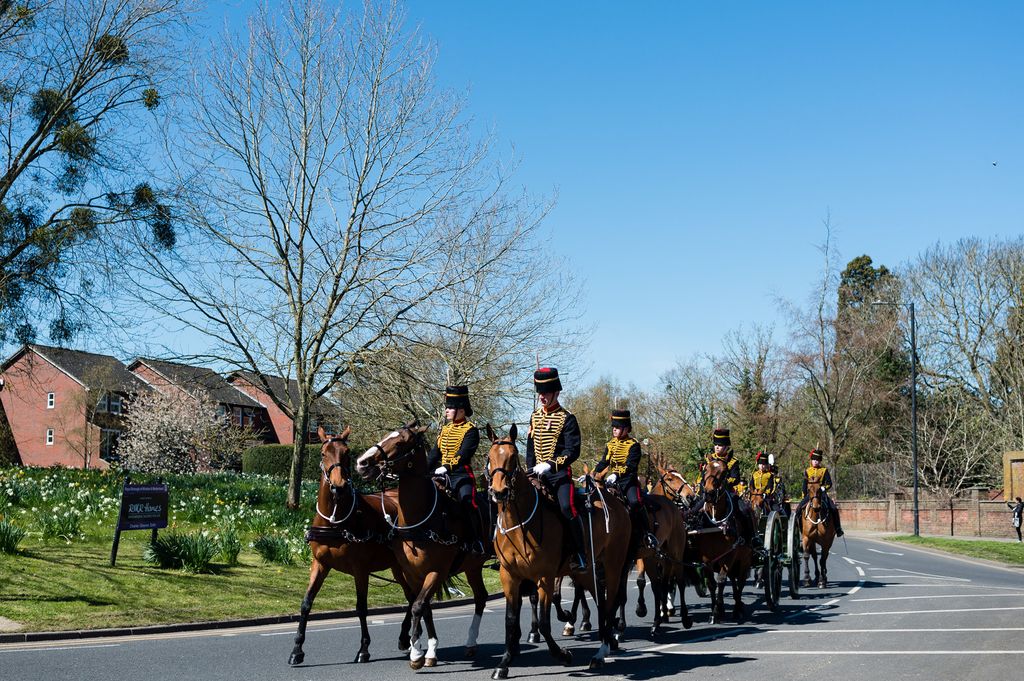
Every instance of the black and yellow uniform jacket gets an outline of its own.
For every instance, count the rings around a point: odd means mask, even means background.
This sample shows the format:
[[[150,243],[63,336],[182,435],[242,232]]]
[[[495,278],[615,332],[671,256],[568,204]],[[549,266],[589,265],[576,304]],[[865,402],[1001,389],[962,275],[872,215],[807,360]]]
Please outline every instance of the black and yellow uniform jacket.
[[[817,468],[809,465],[805,471],[803,483],[803,493],[805,497],[808,495],[808,483],[820,482],[820,488],[826,492],[829,492],[832,486],[832,482],[830,474],[827,468],[824,465]]]
[[[727,468],[725,475],[725,481],[728,489],[738,494],[742,493],[743,483],[738,461],[730,454],[727,458],[719,458],[714,456],[714,454],[707,454],[705,463],[709,463],[713,460],[718,460],[725,464]],[[703,485],[705,472],[705,468],[701,467],[696,483],[698,485]]]
[[[774,495],[777,489],[778,478],[770,471],[755,471],[752,475],[749,486],[752,492],[760,493],[766,496]]]
[[[553,467],[544,477],[549,480],[569,476],[568,470],[572,463],[579,458],[581,446],[581,433],[576,417],[560,405],[549,414],[541,407],[531,415],[530,426],[527,441],[526,462],[529,470],[539,463],[548,463]]]
[[[632,438],[621,439],[613,437],[606,445],[606,451],[601,461],[596,466],[593,472],[598,473],[607,469],[607,474],[615,474],[617,478],[615,484],[623,489],[637,482],[637,474],[642,455],[640,444]]]
[[[431,472],[441,465],[445,466],[450,473],[457,475],[470,473],[472,461],[479,445],[480,437],[478,428],[471,422],[467,420],[460,423],[448,423],[443,426],[428,458],[428,467]]]

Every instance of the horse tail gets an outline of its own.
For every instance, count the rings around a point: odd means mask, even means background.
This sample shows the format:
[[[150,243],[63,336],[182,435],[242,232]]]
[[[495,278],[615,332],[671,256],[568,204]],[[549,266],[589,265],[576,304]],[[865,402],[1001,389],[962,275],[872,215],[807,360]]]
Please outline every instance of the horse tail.
[[[444,601],[456,597],[460,594],[464,595],[468,586],[467,582],[459,576],[450,573],[436,591],[435,596],[438,601]]]

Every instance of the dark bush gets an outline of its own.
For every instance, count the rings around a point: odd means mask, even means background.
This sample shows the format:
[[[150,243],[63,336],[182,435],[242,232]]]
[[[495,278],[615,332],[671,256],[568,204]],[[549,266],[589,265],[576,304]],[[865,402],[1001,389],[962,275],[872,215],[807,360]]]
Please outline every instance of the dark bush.
[[[280,478],[287,478],[290,472],[293,450],[292,445],[260,445],[249,449],[243,454],[242,465],[243,472],[267,475]],[[320,445],[307,445],[302,475],[303,480],[317,480],[320,475]]]

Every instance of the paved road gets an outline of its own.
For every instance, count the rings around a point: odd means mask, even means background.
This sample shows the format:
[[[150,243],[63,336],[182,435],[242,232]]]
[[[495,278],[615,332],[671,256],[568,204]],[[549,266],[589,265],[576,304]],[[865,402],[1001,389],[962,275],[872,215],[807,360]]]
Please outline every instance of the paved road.
[[[544,646],[525,644],[511,671],[511,678],[587,676],[644,680],[695,672],[703,679],[986,679],[1021,679],[1024,652],[1024,572],[927,553],[900,545],[860,538],[839,546],[830,563],[830,588],[805,590],[798,601],[783,600],[779,614],[764,611],[759,595],[746,594],[751,616],[746,625],[707,625],[708,606],[691,594],[687,597],[698,624],[685,633],[674,621],[656,643],[645,640],[646,630],[633,616],[622,651],[612,656],[603,672],[589,673],[584,667],[597,646],[589,634],[563,640],[574,651],[577,667],[554,666]],[[358,640],[358,624],[348,619],[311,623],[307,636],[305,665],[291,669],[286,663],[292,643],[294,625],[125,638],[0,645],[0,679],[24,681],[62,679],[200,680],[389,680],[454,673],[467,680],[488,678],[503,649],[503,601],[494,601],[480,631],[480,651],[475,661],[459,660],[469,621],[468,608],[447,609],[436,616],[441,642],[439,667],[413,672],[396,649],[398,622],[390,616],[377,619],[372,629],[374,660],[364,665],[352,664]]]

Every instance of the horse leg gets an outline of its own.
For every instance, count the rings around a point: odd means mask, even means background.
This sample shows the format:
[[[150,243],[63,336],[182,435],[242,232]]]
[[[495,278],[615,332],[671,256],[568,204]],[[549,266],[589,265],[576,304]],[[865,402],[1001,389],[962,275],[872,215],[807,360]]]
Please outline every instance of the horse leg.
[[[469,629],[464,657],[472,659],[475,655],[478,647],[477,640],[482,616],[486,605],[488,594],[482,575],[481,569],[475,568],[466,572],[467,579],[472,589],[474,600],[474,614]]]
[[[733,617],[737,623],[743,623],[745,616],[745,612],[742,600],[742,591],[745,581],[745,577],[739,561],[737,559],[730,568],[729,575],[733,593],[734,603]]]
[[[623,568],[618,584],[617,594],[617,605],[616,607],[618,614],[615,620],[615,634],[616,640],[621,642],[626,629],[626,617],[625,613],[627,601],[627,594],[628,590],[627,586],[629,567],[628,565]]]
[[[712,600],[712,624],[720,624],[724,619],[724,591],[727,575],[724,568],[720,568],[714,572],[714,582],[711,586]]]
[[[559,647],[552,635],[551,628],[550,608],[554,589],[554,581],[548,578],[541,578],[537,582],[540,622],[540,632],[544,639],[552,656],[567,666],[572,664],[572,655],[569,650]]]
[[[520,591],[520,583],[509,575],[502,569],[502,575],[503,589],[506,596],[505,631],[506,650],[500,659],[498,667],[492,673],[492,679],[507,679],[511,662],[519,652],[519,642],[521,635],[521,630],[519,622],[522,599]]]
[[[539,643],[541,639],[539,631],[539,600],[536,590],[528,596],[531,608],[531,626],[527,638],[527,643]]]
[[[597,613],[600,645],[597,652],[591,660],[588,668],[594,670],[604,666],[606,657],[613,644],[611,621],[616,605],[614,598],[609,604],[606,592],[606,576],[603,562],[598,562],[595,566],[597,580],[594,586],[595,606]]]
[[[812,552],[815,552],[815,547],[813,544],[805,543],[803,547],[803,559],[804,567],[803,586],[811,588],[812,584],[810,573],[810,563],[812,555]]]
[[[685,570],[681,570],[676,578],[676,586],[679,594],[681,617],[681,622],[684,628],[688,630],[693,626],[693,621],[689,614],[685,599],[686,579]]]
[[[401,653],[409,653],[411,644],[410,639],[410,635],[412,620],[412,615],[411,604],[415,599],[416,595],[406,581],[404,576],[397,570],[393,570],[392,573],[396,580],[401,586],[405,594],[407,604],[402,624],[400,628],[398,649]]]
[[[646,583],[646,573],[645,571],[646,565],[638,561],[638,571],[636,579],[636,584],[638,592],[638,599],[635,613],[637,617],[642,618],[647,616],[647,607],[645,601],[644,594]]]
[[[440,573],[432,572],[427,575],[417,596],[411,607],[412,613],[412,628],[409,664],[412,669],[418,670],[428,664],[427,654],[420,646],[419,640],[422,633],[422,625],[425,612],[430,613],[430,601],[434,593],[442,581]],[[430,666],[436,665],[436,647],[437,643],[436,634],[432,635],[428,631],[428,651],[434,653],[431,657],[433,661]]]
[[[828,580],[827,575],[827,559],[831,548],[823,546],[819,557],[818,558],[818,563],[820,571],[818,582],[819,588],[827,588],[827,584]]]
[[[360,642],[360,647],[354,661],[357,663],[364,663],[370,661],[370,655],[369,651],[370,639],[367,623],[368,610],[367,597],[368,591],[369,573],[361,570],[358,574],[353,575],[356,592],[356,609],[360,622],[361,637]]]
[[[586,592],[584,588],[573,580],[575,596],[579,603],[582,611],[582,619],[580,627],[580,632],[589,632],[592,630],[591,615],[591,611],[586,599]]]
[[[652,572],[651,581],[652,598],[655,605],[653,623],[649,633],[650,640],[654,640],[659,632],[659,628],[663,619],[663,606],[665,594],[665,581],[663,577],[663,571],[660,565],[655,565]]]
[[[312,562],[308,587],[300,607],[300,618],[297,632],[289,659],[289,665],[299,665],[304,661],[304,652],[302,647],[305,639],[305,633],[309,614],[313,603],[330,569],[314,558]]]

